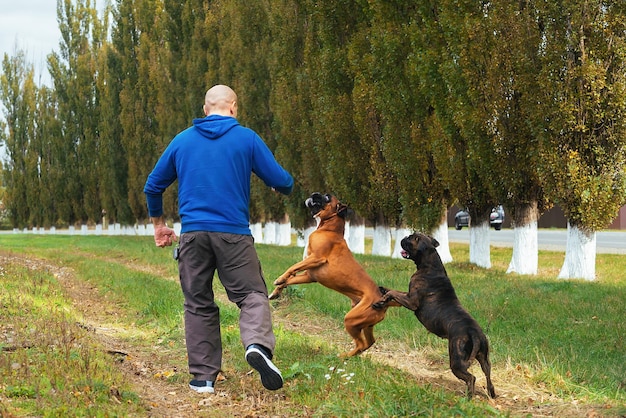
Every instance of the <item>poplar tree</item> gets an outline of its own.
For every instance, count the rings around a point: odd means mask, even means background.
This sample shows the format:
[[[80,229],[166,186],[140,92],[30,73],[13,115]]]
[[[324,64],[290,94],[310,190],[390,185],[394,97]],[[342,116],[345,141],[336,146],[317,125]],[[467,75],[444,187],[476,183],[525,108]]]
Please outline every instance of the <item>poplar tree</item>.
[[[147,211],[143,187],[160,154],[165,148],[170,138],[165,138],[160,129],[159,122],[163,116],[156,112],[159,107],[159,89],[162,84],[162,74],[164,70],[161,59],[164,47],[163,32],[163,11],[160,1],[148,0],[120,0],[114,15],[114,25],[112,31],[112,41],[115,51],[121,58],[121,70],[124,76],[120,93],[120,118],[122,126],[122,143],[128,159],[128,203],[134,218],[140,223],[147,219]],[[171,189],[164,196],[164,207],[172,207],[171,202],[174,198]],[[173,216],[172,212],[163,214],[168,218]]]
[[[373,253],[381,255],[389,255],[391,251],[391,237],[390,226],[395,226],[398,215],[398,209],[395,179],[387,168],[380,144],[382,137],[380,116],[374,106],[363,109],[355,109],[371,100],[371,91],[358,82],[367,78],[365,62],[360,62],[358,55],[369,53],[367,42],[363,42],[363,32],[367,27],[369,19],[366,7],[354,0],[344,0],[337,2],[324,2],[313,8],[311,24],[313,29],[313,36],[307,59],[310,71],[314,139],[321,163],[321,174],[326,177],[330,189],[343,201],[348,204],[360,215],[375,225]],[[355,51],[352,56],[354,60],[350,62],[350,49]]]
[[[411,47],[406,60],[406,72],[413,98],[412,115],[407,139],[396,148],[398,156],[394,161],[400,179],[408,178],[412,180],[401,182],[402,200],[407,217],[417,229],[434,232],[445,246],[447,238],[447,210],[458,200],[467,201],[468,185],[464,174],[466,170],[467,143],[461,134],[455,119],[452,105],[456,93],[455,84],[449,84],[446,78],[455,76],[454,59],[450,65],[444,28],[446,23],[440,19],[440,2],[426,2],[415,6],[412,20],[406,23],[406,36]],[[442,259],[452,260],[450,253],[440,251]],[[402,148],[414,150],[412,155],[404,154]]]
[[[546,179],[546,191],[563,210],[568,220],[568,238],[565,259],[559,277],[595,280],[596,231],[609,225],[616,216],[620,207],[626,203],[626,80],[626,5],[622,2],[595,0],[569,0],[541,4],[538,10],[542,32],[541,59],[541,71],[537,80],[542,93],[537,111],[542,120],[535,130],[542,143],[541,173]]]
[[[160,105],[160,110],[166,111],[161,126],[164,134],[175,134],[189,126],[193,117],[202,117],[202,106],[206,90],[210,87],[206,85],[205,76],[208,70],[207,55],[212,52],[206,34],[209,30],[206,25],[205,21],[209,6],[207,0],[194,0],[183,2],[172,0],[164,0],[163,28],[166,48],[162,56],[165,64],[163,70],[165,83],[159,87],[163,98]]]
[[[209,70],[208,57],[216,53],[215,44],[209,41],[211,28],[207,25],[207,17],[210,12],[210,6],[208,0],[195,0],[183,2],[170,0],[163,0],[163,11],[159,19],[160,25],[155,30],[159,35],[158,45],[164,45],[154,52],[158,58],[154,63],[156,72],[151,74],[157,87],[157,108],[159,131],[162,137],[159,149],[164,149],[175,135],[190,126],[194,118],[204,116],[202,109],[205,91],[210,87],[206,74]],[[164,214],[178,220],[177,183],[173,183],[164,194]]]
[[[270,38],[267,10],[263,2],[251,2],[243,0],[236,0],[220,3],[218,32],[219,56],[219,72],[216,84],[229,84],[238,94],[238,118],[241,123],[256,131],[273,152],[277,149],[277,142],[272,130],[273,117],[270,108],[271,79],[269,70]],[[269,193],[267,187],[254,175],[251,180],[251,195],[250,214],[252,223],[265,222],[271,225],[278,224],[284,225],[290,223],[286,214],[286,199],[276,193]],[[264,238],[266,243],[272,243],[271,235]]]
[[[78,0],[74,5],[71,0],[59,0],[57,4],[57,17],[62,38],[60,42],[60,52],[52,54],[49,59],[49,68],[57,95],[59,106],[59,116],[62,123],[63,138],[57,138],[67,144],[67,180],[66,195],[71,203],[71,212],[68,220],[70,224],[78,221],[84,223],[89,221],[94,222],[100,218],[101,208],[99,190],[99,175],[96,162],[99,148],[99,136],[98,127],[100,110],[96,85],[97,73],[97,55],[106,36],[106,29],[99,20],[95,9],[91,7],[89,0]]]
[[[400,257],[399,241],[409,233],[400,196],[402,186],[397,175],[394,164],[396,145],[406,137],[411,117],[410,108],[413,102],[413,94],[410,90],[405,72],[405,61],[410,47],[405,36],[405,24],[410,18],[412,5],[383,2],[370,2],[362,6],[366,17],[352,36],[352,40],[347,53],[354,82],[352,98],[354,107],[354,124],[364,145],[368,150],[371,172],[370,179],[369,206],[377,208],[375,233],[383,233],[385,237],[390,237],[387,226],[396,228],[396,250],[390,254],[395,257]],[[372,252],[384,255],[389,255],[389,243],[384,243],[382,248],[373,248]]]
[[[311,111],[311,83],[309,71],[311,67],[308,51],[311,47],[311,2],[307,0],[268,0],[268,14],[271,45],[268,67],[271,82],[270,107],[272,114],[272,129],[276,144],[275,156],[293,176],[296,182],[293,192],[287,197],[289,214],[294,227],[306,230],[315,226],[315,221],[303,203],[315,191],[325,193],[328,189],[324,176],[320,175],[321,160],[313,139],[314,133],[312,127],[314,115]]]
[[[103,47],[99,62],[100,72],[103,76],[99,79],[98,88],[100,92],[101,111],[99,120],[100,146],[98,157],[99,171],[102,177],[100,185],[100,200],[108,223],[132,224],[135,220],[132,215],[128,202],[128,157],[123,145],[123,130],[119,115],[121,111],[120,93],[122,89],[124,78],[122,57],[108,44]]]
[[[541,35],[535,7],[532,3],[520,2],[507,4],[492,3],[483,21],[485,25],[483,31],[487,35],[490,51],[484,67],[485,82],[476,86],[475,91],[485,99],[482,108],[486,128],[494,155],[500,164],[495,166],[495,191],[499,201],[507,208],[514,230],[513,254],[507,271],[522,274],[536,274],[538,270],[538,254],[537,227],[539,217],[551,204],[544,194],[544,182],[539,170],[541,156],[539,139],[533,130],[536,105],[540,100],[540,88],[536,80],[541,67],[540,54]]]
[[[472,220],[470,231],[470,262],[490,268],[489,217],[491,210],[498,202],[496,193],[497,183],[495,169],[499,163],[489,143],[483,120],[477,110],[485,100],[472,91],[472,81],[485,77],[480,71],[489,52],[489,45],[481,40],[484,35],[479,27],[485,15],[485,4],[468,1],[444,1],[425,4],[419,8],[421,20],[412,32],[413,44],[419,52],[411,57],[424,79],[424,87],[430,90],[429,96],[432,104],[432,129],[446,134],[438,140],[440,149],[448,151],[449,164],[454,168],[454,178],[447,176],[451,196],[468,209]],[[439,157],[439,167],[443,167],[445,160]]]
[[[2,63],[2,74],[0,78],[0,99],[4,108],[4,119],[9,133],[3,138],[8,160],[3,169],[5,192],[5,206],[8,211],[10,221],[13,227],[21,228],[32,226],[32,214],[30,205],[33,201],[33,194],[38,185],[34,183],[32,167],[32,161],[37,157],[32,155],[31,142],[35,132],[36,108],[36,99],[37,91],[34,81],[34,70],[32,64],[28,64],[24,50],[17,50],[13,56],[4,55]]]
[[[534,7],[528,2],[512,3],[487,3],[478,10],[467,7],[464,17],[470,24],[463,24],[457,17],[458,9],[451,3],[442,15],[449,19],[449,24],[459,36],[453,53],[458,63],[465,90],[458,96],[455,108],[457,124],[468,142],[468,166],[478,175],[475,180],[482,183],[470,187],[472,200],[482,194],[487,203],[486,210],[498,203],[504,204],[513,220],[515,239],[509,272],[536,274],[538,256],[537,223],[540,213],[549,205],[544,197],[541,177],[538,171],[540,154],[539,141],[533,131],[533,119],[539,91],[536,79],[540,67],[539,48],[541,37]],[[473,212],[472,225],[478,222]],[[484,219],[484,226],[488,229],[488,220]]]
[[[430,158],[430,149],[426,135],[415,135],[423,123],[424,115],[429,106],[427,99],[417,88],[420,79],[408,64],[408,59],[415,52],[410,38],[410,28],[416,17],[416,4],[406,3],[371,1],[370,6],[370,25],[362,33],[363,42],[369,42],[371,52],[364,54],[354,51],[350,55],[363,62],[365,69],[356,82],[362,92],[368,92],[355,107],[362,115],[358,124],[368,126],[367,119],[371,121],[374,109],[379,118],[380,138],[372,143],[377,145],[375,151],[381,156],[374,182],[380,182],[380,188],[387,187],[388,195],[383,197],[402,214],[396,216],[396,251],[392,256],[399,256],[399,241],[409,232],[408,227],[433,232],[446,213],[440,197],[433,199],[434,194],[445,191],[445,187],[433,188],[433,179],[428,179],[424,172],[428,167],[422,164],[422,160]],[[446,238],[438,236],[441,244],[439,251],[448,251],[446,227]]]
[[[370,150],[360,136],[354,124],[354,111],[352,97],[354,85],[354,77],[350,70],[347,53],[353,35],[357,30],[358,23],[364,20],[361,10],[354,0],[343,0],[338,2],[321,2],[313,9],[311,22],[315,38],[311,40],[311,48],[307,50],[311,88],[314,138],[321,162],[321,173],[328,178],[328,186],[343,200],[351,203],[356,211],[362,214],[375,216],[376,210],[371,207],[369,198],[371,174],[370,157]]]
[[[98,122],[99,144],[97,159],[98,170],[100,178],[99,189],[99,194],[102,210],[101,214],[109,224],[119,223],[126,225],[132,224],[135,220],[132,215],[128,202],[128,159],[123,144],[123,131],[120,117],[121,109],[120,94],[125,76],[123,69],[123,63],[124,57],[120,56],[110,42],[103,42],[101,46],[95,45],[100,49],[97,61],[97,72],[99,76],[96,81],[96,87],[99,97],[100,113]],[[104,10],[103,24],[107,29],[114,10],[108,5]]]
[[[53,175],[55,173],[54,146],[53,135],[57,133],[58,122],[55,118],[57,105],[54,90],[45,85],[37,88],[37,110],[36,125],[33,137],[29,146],[29,153],[37,156],[32,185],[33,189],[28,192],[32,195],[31,207],[33,225],[48,228],[56,224],[56,201],[58,197],[54,191],[58,183]]]

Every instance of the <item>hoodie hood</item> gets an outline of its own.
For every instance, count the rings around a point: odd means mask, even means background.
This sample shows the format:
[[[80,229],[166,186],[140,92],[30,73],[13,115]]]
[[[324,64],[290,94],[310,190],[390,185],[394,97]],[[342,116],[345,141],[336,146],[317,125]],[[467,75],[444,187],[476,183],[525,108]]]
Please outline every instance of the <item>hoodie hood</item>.
[[[205,137],[213,140],[218,139],[234,127],[239,125],[238,121],[234,117],[217,115],[210,115],[204,118],[198,118],[193,120],[194,127]]]

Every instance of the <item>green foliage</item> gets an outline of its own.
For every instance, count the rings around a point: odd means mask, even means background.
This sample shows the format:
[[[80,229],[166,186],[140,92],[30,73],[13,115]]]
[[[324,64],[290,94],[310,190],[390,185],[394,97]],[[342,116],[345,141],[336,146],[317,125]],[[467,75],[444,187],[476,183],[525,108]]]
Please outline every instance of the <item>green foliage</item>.
[[[10,57],[5,54],[2,63],[2,75],[0,79],[0,99],[3,103],[5,118],[9,132],[4,141],[4,145],[8,158],[7,164],[3,168],[3,182],[6,188],[4,204],[9,213],[11,223],[15,226],[23,227],[28,225],[31,217],[30,204],[35,203],[38,184],[38,179],[35,175],[37,157],[35,151],[31,145],[35,133],[36,88],[34,81],[34,71],[33,66],[27,63],[25,53],[18,50],[14,57]]]
[[[468,207],[477,223],[497,204],[503,204],[520,225],[557,202],[573,224],[593,231],[607,225],[626,201],[626,107],[624,6],[619,2],[596,1],[485,3],[457,0],[410,2],[371,0],[320,1],[298,0],[229,1],[119,0],[99,16],[89,0],[58,0],[57,13],[62,38],[58,49],[47,58],[53,86],[36,86],[24,50],[4,57],[1,86],[4,115],[2,137],[9,158],[4,166],[5,205],[14,228],[99,222],[104,208],[111,222],[133,223],[147,220],[143,185],[156,160],[173,136],[200,115],[204,91],[213,84],[230,84],[239,94],[241,122],[257,130],[296,180],[295,192],[288,198],[271,193],[259,181],[253,180],[252,221],[279,220],[287,212],[296,227],[310,226],[311,220],[301,202],[313,191],[333,192],[369,221],[429,230],[441,222],[446,208],[455,203]],[[166,218],[178,219],[175,184],[163,196]]]
[[[313,137],[315,151],[319,156],[320,165],[317,169],[323,177],[329,192],[333,192],[343,201],[349,203],[358,214],[373,221],[388,201],[376,200],[377,190],[372,182],[374,178],[384,181],[379,175],[384,174],[372,164],[380,163],[380,156],[375,145],[381,139],[380,128],[374,109],[370,106],[359,109],[370,116],[365,120],[358,120],[358,107],[362,104],[359,95],[369,93],[359,91],[359,77],[350,66],[349,53],[354,38],[362,36],[363,25],[367,24],[362,8],[358,7],[356,1],[347,0],[338,2],[323,2],[311,11],[311,48],[307,50],[308,74],[310,78],[311,110],[316,117],[312,119]],[[360,49],[359,54],[368,52]],[[388,187],[393,190],[393,183]]]
[[[112,31],[112,40],[115,50],[122,62],[121,71],[123,78],[120,93],[120,119],[122,131],[122,144],[126,153],[128,162],[128,204],[135,220],[146,219],[147,215],[143,186],[158,157],[172,137],[165,136],[172,133],[159,128],[159,123],[170,111],[168,106],[166,111],[165,100],[169,100],[168,89],[171,80],[168,76],[167,66],[169,62],[167,58],[168,50],[162,47],[165,43],[163,11],[157,2],[136,2],[130,1],[120,1],[118,8],[119,17],[116,28]],[[161,119],[154,111],[163,110]]]
[[[537,131],[542,143],[541,173],[548,179],[546,186],[548,192],[563,209],[571,224],[585,229],[596,230],[608,226],[621,206],[626,202],[626,184],[624,177],[626,139],[626,81],[623,75],[626,68],[626,39],[624,35],[626,10],[619,4],[596,2],[583,7],[582,2],[573,1],[563,6],[546,5],[540,12],[546,16],[543,23],[544,47],[540,85],[544,95],[539,108],[544,118]]]
[[[404,103],[399,105],[396,101],[408,100],[408,96],[398,95],[398,90],[405,90],[405,79],[401,76],[403,59],[406,49],[397,47],[396,38],[403,27],[402,23],[396,22],[377,21],[380,15],[387,15],[390,10],[386,10],[379,13],[374,3],[368,8],[364,7],[362,21],[356,27],[346,54],[349,60],[350,75],[354,80],[352,99],[354,110],[354,124],[364,151],[369,157],[366,166],[355,167],[366,175],[368,183],[361,186],[369,189],[367,200],[357,205],[355,209],[367,216],[368,220],[382,225],[387,224],[398,226],[402,224],[402,207],[399,203],[400,184],[397,173],[394,169],[395,155],[389,153],[398,137],[402,138],[407,131],[401,125],[409,122],[408,115],[400,113],[405,109]],[[398,29],[392,29],[396,24]],[[387,44],[393,45],[387,49]],[[397,114],[390,115],[391,111]]]
[[[310,2],[306,1],[271,1],[271,9],[268,13],[268,23],[271,41],[270,56],[268,62],[272,87],[270,91],[269,104],[273,114],[272,129],[276,143],[275,155],[296,180],[294,191],[286,200],[291,222],[294,226],[300,228],[313,225],[314,221],[304,204],[305,199],[314,191],[323,192],[330,191],[326,177],[322,172],[323,160],[316,141],[313,120],[317,117],[311,112],[313,95],[311,75],[311,67],[315,65],[315,59],[308,52],[315,44],[312,38],[313,32]]]

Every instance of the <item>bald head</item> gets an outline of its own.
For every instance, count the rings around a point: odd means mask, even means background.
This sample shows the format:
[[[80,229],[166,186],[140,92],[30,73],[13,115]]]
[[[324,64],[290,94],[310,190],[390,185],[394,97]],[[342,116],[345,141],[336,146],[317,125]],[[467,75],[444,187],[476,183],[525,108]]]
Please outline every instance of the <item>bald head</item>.
[[[230,87],[223,85],[215,85],[208,90],[205,96],[204,111],[207,116],[214,114],[225,116],[237,117],[237,95]]]

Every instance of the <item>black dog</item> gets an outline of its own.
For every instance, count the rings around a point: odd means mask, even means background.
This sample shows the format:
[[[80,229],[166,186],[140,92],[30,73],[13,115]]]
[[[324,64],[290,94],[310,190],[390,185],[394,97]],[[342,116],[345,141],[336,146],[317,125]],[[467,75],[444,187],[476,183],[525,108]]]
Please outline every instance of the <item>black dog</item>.
[[[474,393],[476,378],[467,371],[472,361],[476,358],[485,374],[488,393],[493,398],[497,397],[490,377],[491,367],[489,359],[489,348],[487,339],[480,326],[474,319],[461,305],[436,249],[439,244],[434,238],[418,233],[402,238],[402,256],[415,262],[417,270],[411,277],[408,293],[382,288],[383,298],[372,306],[378,309],[389,306],[403,306],[413,311],[420,322],[431,332],[442,338],[449,340],[450,367],[455,376],[467,383],[467,395],[471,398]]]

